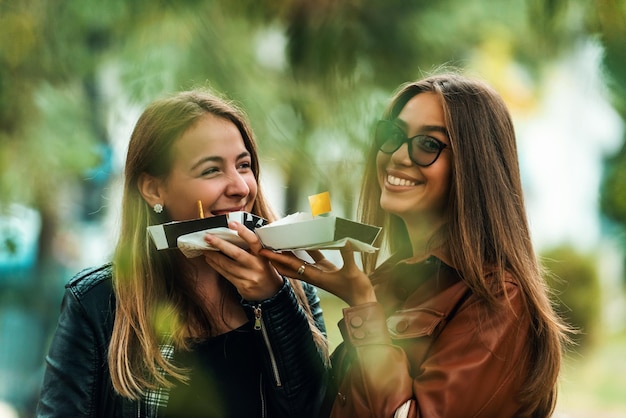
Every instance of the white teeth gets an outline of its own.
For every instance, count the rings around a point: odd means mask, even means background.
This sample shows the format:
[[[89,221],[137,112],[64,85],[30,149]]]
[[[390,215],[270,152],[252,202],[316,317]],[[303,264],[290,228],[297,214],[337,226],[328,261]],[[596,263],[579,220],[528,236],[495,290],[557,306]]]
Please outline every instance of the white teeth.
[[[415,186],[416,182],[411,181],[404,179],[399,178],[388,174],[387,178],[387,182],[392,185],[397,186]]]

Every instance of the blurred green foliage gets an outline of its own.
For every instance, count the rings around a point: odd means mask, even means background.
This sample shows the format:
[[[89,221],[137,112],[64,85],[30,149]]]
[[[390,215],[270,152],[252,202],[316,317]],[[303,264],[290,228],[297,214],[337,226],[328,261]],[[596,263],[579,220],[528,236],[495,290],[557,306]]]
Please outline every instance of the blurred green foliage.
[[[568,323],[579,332],[573,338],[583,349],[594,343],[598,336],[601,328],[600,317],[601,308],[600,282],[597,273],[596,259],[588,254],[583,254],[568,246],[563,245],[543,252],[541,256],[543,265],[547,270],[547,282],[554,291],[557,303],[557,310]]]
[[[81,220],[102,220],[92,215],[108,204],[108,189],[121,170],[109,161],[112,149],[123,149],[129,133],[120,138],[119,126],[155,97],[196,86],[209,86],[240,103],[246,109],[259,140],[262,167],[276,167],[284,183],[285,205],[278,210],[284,214],[305,208],[307,194],[330,190],[335,213],[351,216],[359,189],[364,152],[370,137],[370,128],[397,86],[441,66],[454,65],[479,74],[498,89],[514,112],[532,109],[543,93],[543,77],[553,64],[589,40],[603,47],[603,74],[615,108],[626,121],[626,0],[128,0],[0,0],[0,212],[13,201],[36,208],[42,220],[37,271],[30,287],[15,298],[33,306],[47,319],[56,315],[63,274],[51,267],[74,267],[72,260],[80,250],[60,230]],[[564,317],[582,330],[580,343],[588,344],[598,332],[599,298],[598,282],[592,259],[564,246],[544,253],[546,266],[555,274],[550,282],[559,296]],[[626,147],[609,160],[600,196],[603,213],[622,227],[626,225]],[[326,295],[328,325],[340,318],[341,302]],[[10,236],[0,243],[0,250],[15,252],[16,242]],[[335,326],[330,325],[331,343],[341,340]]]
[[[18,201],[42,210],[45,225],[53,224],[58,217],[58,202],[65,190],[84,184],[90,170],[102,163],[101,148],[119,140],[110,136],[112,96],[123,96],[127,105],[141,107],[157,96],[199,85],[210,86],[241,103],[249,114],[261,145],[262,159],[279,168],[285,185],[284,213],[302,209],[307,194],[330,189],[336,209],[352,214],[371,124],[398,85],[446,64],[477,71],[491,81],[513,106],[532,106],[532,96],[540,96],[543,70],[587,39],[596,39],[604,48],[604,71],[614,89],[615,105],[622,110],[625,83],[624,22],[625,0],[469,0],[414,1],[392,0],[335,1],[255,0],[159,0],[64,1],[60,0],[0,0],[0,201]],[[626,202],[617,197],[625,158],[616,157],[605,184],[603,207],[612,218],[626,223]],[[525,104],[509,75],[511,66],[522,70],[530,99]]]
[[[611,96],[614,107],[625,122],[626,120],[626,0],[605,0],[596,2],[602,5],[589,21],[590,28],[598,37],[604,47],[603,69],[606,83]],[[626,225],[626,140],[623,147],[614,155],[610,157],[605,165],[605,173],[600,192],[600,206],[603,213],[611,220],[617,223],[623,231]],[[626,243],[623,243],[624,249],[626,249]]]

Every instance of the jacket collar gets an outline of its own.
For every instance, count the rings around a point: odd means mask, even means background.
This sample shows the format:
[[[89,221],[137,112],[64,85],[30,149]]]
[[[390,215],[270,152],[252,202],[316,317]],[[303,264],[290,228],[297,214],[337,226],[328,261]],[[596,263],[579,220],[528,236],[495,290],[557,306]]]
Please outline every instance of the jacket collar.
[[[432,254],[417,261],[413,258],[406,258],[399,254],[391,257],[380,266],[372,276],[372,282],[375,287],[378,298],[385,307],[389,307],[391,312],[398,309],[417,306],[431,299],[456,283],[463,281],[460,273],[440,258]]]

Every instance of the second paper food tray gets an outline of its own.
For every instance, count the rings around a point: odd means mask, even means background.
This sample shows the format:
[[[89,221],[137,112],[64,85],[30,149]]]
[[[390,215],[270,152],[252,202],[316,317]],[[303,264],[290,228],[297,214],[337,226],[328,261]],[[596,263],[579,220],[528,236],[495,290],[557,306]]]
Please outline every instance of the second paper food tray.
[[[265,247],[275,250],[280,250],[319,247],[323,244],[348,239],[358,241],[370,245],[374,242],[380,231],[380,227],[364,224],[333,216],[319,217],[310,220],[274,225],[270,224],[254,229]]]

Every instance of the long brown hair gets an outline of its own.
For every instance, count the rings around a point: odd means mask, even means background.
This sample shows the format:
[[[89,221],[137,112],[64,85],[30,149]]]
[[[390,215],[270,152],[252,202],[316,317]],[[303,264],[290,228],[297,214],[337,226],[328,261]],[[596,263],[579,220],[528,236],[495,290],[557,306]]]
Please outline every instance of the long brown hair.
[[[190,270],[180,261],[183,257],[175,251],[157,251],[148,238],[146,227],[168,221],[165,212],[157,215],[143,199],[138,188],[139,179],[143,172],[156,177],[168,176],[172,163],[172,146],[199,118],[208,113],[232,122],[238,129],[252,158],[252,169],[259,189],[251,212],[271,221],[276,217],[266,200],[259,184],[259,165],[256,141],[244,112],[232,102],[204,89],[197,89],[178,93],[170,97],[155,101],[147,107],[137,122],[130,139],[125,168],[123,191],[120,237],[115,250],[113,268],[113,282],[116,299],[116,312],[112,336],[108,353],[109,368],[114,389],[124,396],[135,400],[148,389],[155,389],[160,386],[171,387],[170,383],[160,370],[180,381],[187,380],[186,371],[178,368],[162,356],[159,346],[163,335],[168,335],[176,348],[186,348],[193,323],[209,327],[213,319],[200,306],[189,284]],[[301,283],[296,280],[289,280],[308,317],[313,336],[321,351],[327,353],[326,339],[315,325]],[[225,291],[233,291],[224,279],[221,287]]]
[[[400,86],[384,113],[384,119],[395,119],[412,96],[425,92],[433,92],[441,98],[453,156],[452,180],[446,216],[446,223],[433,242],[439,246],[444,239],[454,267],[460,270],[469,288],[491,309],[506,309],[497,303],[497,294],[505,291],[504,282],[506,272],[518,279],[532,323],[532,328],[528,342],[530,367],[520,399],[524,408],[519,412],[523,416],[548,416],[554,409],[556,401],[556,383],[560,367],[563,345],[567,341],[569,329],[554,311],[546,284],[532,245],[523,198],[514,128],[507,107],[499,95],[484,82],[454,73],[446,73],[432,76]],[[408,233],[403,221],[397,216],[384,212],[379,205],[381,193],[376,174],[376,147],[372,146],[368,156],[359,209],[362,222],[386,226],[381,242],[392,253],[401,252],[411,248]],[[377,254],[364,254],[364,266],[368,272],[374,271]],[[495,283],[485,278],[485,268],[494,271]]]

